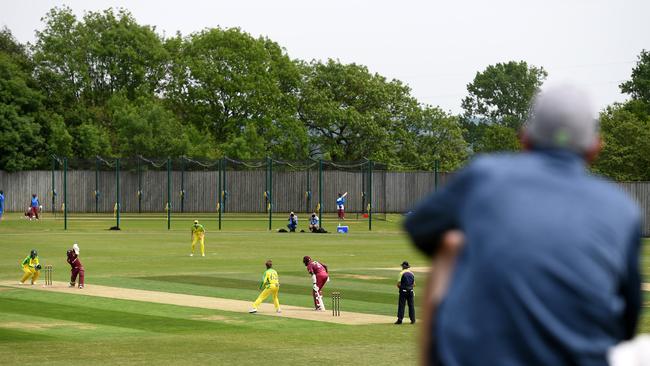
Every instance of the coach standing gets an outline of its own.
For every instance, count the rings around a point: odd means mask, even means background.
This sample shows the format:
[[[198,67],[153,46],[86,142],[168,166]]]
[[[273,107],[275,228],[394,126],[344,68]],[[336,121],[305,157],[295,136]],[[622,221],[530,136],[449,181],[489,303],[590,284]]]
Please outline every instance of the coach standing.
[[[435,313],[429,323],[431,338],[425,344],[426,364],[468,365],[607,365],[606,354],[610,347],[634,335],[640,310],[640,277],[639,273],[640,219],[637,207],[615,186],[589,174],[585,165],[594,159],[601,147],[594,110],[585,94],[576,88],[564,86],[547,89],[536,96],[529,119],[522,132],[522,144],[526,152],[509,155],[494,155],[478,158],[462,171],[443,189],[421,203],[407,220],[405,226],[416,246],[434,257],[437,276],[432,277]]]
[[[399,275],[397,285],[399,292],[397,319],[396,324],[402,324],[405,306],[408,302],[409,313],[409,317],[412,324],[416,323],[414,303],[414,293],[415,279],[414,275],[410,269],[410,265],[406,260],[401,264],[402,270]]]

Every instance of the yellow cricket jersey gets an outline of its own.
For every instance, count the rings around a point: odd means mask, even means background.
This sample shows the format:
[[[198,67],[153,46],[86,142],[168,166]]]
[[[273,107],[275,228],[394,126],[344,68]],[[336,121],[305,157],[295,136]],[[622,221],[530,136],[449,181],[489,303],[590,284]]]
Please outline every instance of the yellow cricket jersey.
[[[194,224],[192,227],[192,234],[195,235],[204,234],[205,232],[205,230],[202,224]]]
[[[261,285],[260,288],[267,288],[267,289],[271,287],[271,285],[279,285],[279,278],[278,274],[275,270],[271,268],[272,269],[267,269],[263,274],[263,280]]]
[[[39,261],[38,257],[32,258],[28,255],[22,262],[21,265],[24,266],[26,265],[32,268],[36,267],[39,263]]]

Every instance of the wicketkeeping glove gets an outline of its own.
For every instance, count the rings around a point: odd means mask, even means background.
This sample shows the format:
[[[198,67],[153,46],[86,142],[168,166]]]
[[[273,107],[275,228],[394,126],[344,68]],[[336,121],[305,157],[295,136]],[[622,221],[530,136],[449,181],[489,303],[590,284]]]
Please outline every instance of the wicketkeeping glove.
[[[36,266],[35,268],[38,270],[41,270],[42,266],[39,264],[37,265]]]

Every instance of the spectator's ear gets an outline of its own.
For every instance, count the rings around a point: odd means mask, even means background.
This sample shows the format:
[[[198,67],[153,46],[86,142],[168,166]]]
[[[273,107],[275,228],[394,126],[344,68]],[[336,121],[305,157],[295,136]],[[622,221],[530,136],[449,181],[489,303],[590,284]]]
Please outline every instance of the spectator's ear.
[[[521,146],[523,150],[528,151],[532,149],[532,145],[530,140],[525,130],[523,130],[523,129],[519,131],[519,139]]]
[[[602,149],[604,143],[601,137],[599,135],[596,140],[592,145],[585,153],[585,161],[590,164],[596,160],[599,154]]]

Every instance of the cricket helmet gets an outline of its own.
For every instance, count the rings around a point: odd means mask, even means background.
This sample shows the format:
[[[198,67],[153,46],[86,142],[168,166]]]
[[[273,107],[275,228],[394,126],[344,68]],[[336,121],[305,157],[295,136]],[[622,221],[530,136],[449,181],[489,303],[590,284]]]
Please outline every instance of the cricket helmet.
[[[194,220],[194,224],[196,225],[200,223],[199,222],[198,220]]]
[[[38,254],[36,249],[32,249],[30,252],[30,257],[33,258],[37,257],[38,255]]]
[[[303,258],[303,262],[306,267],[312,260],[310,256],[304,256]]]

